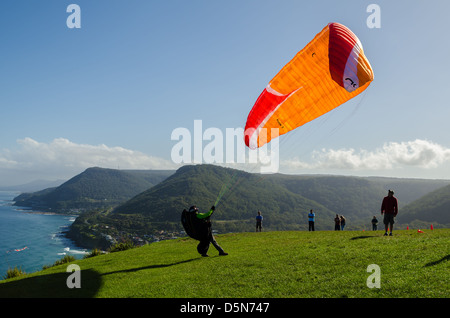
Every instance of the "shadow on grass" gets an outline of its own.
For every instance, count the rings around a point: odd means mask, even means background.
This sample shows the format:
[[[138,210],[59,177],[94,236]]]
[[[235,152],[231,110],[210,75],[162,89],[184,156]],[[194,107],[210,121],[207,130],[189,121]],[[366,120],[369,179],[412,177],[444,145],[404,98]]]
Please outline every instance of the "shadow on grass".
[[[432,262],[427,263],[425,266],[426,267],[437,265],[442,262],[450,260],[450,254],[445,256],[439,260]]]
[[[367,236],[359,236],[351,238],[350,240],[364,239],[369,238],[374,238],[377,236],[371,236],[365,235]]]
[[[90,298],[95,296],[101,285],[101,277],[97,272],[91,269],[80,271],[80,276],[81,288],[71,288],[67,287],[67,280],[72,273],[68,272],[43,275],[25,278],[15,281],[0,283],[0,298]]]
[[[118,273],[126,273],[149,269],[168,267],[190,262],[201,259],[201,257],[167,264],[150,265],[142,267],[116,271],[101,274],[92,269],[84,270],[80,270],[80,276],[81,288],[71,288],[67,287],[67,280],[73,272],[68,272],[49,274],[24,278],[17,280],[5,281],[0,284],[0,298],[90,298],[95,297],[102,284],[102,280],[101,276]]]
[[[185,263],[191,262],[197,260],[201,259],[199,258],[193,258],[195,259],[191,259],[177,262],[168,264],[162,264],[152,265],[136,268],[129,269],[116,271],[105,273],[101,276],[106,275],[114,274],[119,273],[126,273],[139,271],[148,269],[161,268],[168,267]]]

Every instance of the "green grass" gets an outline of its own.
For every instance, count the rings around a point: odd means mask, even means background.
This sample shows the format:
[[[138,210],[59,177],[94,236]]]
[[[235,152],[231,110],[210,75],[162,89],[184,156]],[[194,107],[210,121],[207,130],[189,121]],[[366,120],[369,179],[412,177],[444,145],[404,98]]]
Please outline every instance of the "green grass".
[[[15,268],[8,268],[6,275],[3,276],[4,279],[8,279],[21,276],[26,274],[21,268],[17,268],[17,266],[13,267]]]
[[[193,297],[222,298],[283,298],[300,297],[353,298],[408,297],[421,298],[450,297],[449,285],[450,229],[439,229],[422,233],[412,230],[394,231],[394,237],[382,237],[383,231],[371,232],[356,231],[276,232],[227,234],[215,237],[220,245],[228,252],[229,256],[220,256],[211,244],[208,258],[199,257],[196,250],[196,241],[187,238],[155,243],[142,247],[93,257],[72,262],[81,267],[81,289],[70,289],[66,287],[66,281],[70,274],[66,272],[67,264],[53,267],[35,273],[0,281],[0,297],[136,297],[189,298]],[[366,282],[371,273],[366,271],[369,264],[377,264],[381,270],[381,288],[368,288]]]

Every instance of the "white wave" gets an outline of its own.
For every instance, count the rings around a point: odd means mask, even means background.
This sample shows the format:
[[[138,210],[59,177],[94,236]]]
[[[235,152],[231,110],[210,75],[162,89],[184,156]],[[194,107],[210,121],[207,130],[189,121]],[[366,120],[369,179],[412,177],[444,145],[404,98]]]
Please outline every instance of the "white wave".
[[[77,254],[89,254],[89,252],[85,250],[71,250],[70,253]]]
[[[59,231],[58,233],[54,233],[50,234],[52,240],[60,241],[63,236]]]
[[[64,248],[64,251],[68,252],[72,254],[89,254],[89,252],[85,250],[72,250],[68,247]]]

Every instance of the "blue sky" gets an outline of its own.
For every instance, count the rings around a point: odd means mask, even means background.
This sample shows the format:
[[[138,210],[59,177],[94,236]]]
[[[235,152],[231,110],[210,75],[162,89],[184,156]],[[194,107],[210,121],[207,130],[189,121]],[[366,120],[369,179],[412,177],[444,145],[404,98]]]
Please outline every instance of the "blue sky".
[[[213,1],[201,0],[135,1],[28,1],[20,0],[0,2],[1,45],[0,94],[1,115],[0,136],[0,185],[18,184],[38,178],[53,179],[70,177],[93,165],[125,169],[160,169],[176,167],[171,157],[171,150],[177,142],[170,138],[175,128],[184,127],[193,132],[194,120],[202,120],[203,129],[215,127],[225,132],[226,128],[244,127],[247,116],[257,97],[274,75],[329,22],[339,22],[350,28],[360,39],[374,70],[375,80],[364,93],[328,114],[280,139],[280,173],[325,173],[366,176],[371,175],[418,178],[450,178],[450,150],[448,84],[450,45],[447,22],[450,11],[450,1],[358,1],[241,0]],[[75,2],[81,9],[81,29],[71,29],[66,26],[67,6]],[[366,21],[370,14],[365,10],[372,2],[381,8],[381,28],[368,28]]]

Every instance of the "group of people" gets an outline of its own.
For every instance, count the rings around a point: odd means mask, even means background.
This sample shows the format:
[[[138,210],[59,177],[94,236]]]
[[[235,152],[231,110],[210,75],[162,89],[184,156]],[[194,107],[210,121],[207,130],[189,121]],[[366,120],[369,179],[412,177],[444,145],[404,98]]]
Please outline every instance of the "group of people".
[[[387,236],[389,231],[389,235],[392,236],[394,220],[398,213],[398,201],[394,196],[394,192],[391,190],[388,191],[388,196],[384,197],[382,202],[381,209],[381,214],[384,215],[383,223],[385,224],[385,232],[384,236]],[[344,216],[336,214],[335,219],[334,217],[335,231],[344,230],[346,224],[346,220]],[[308,214],[309,231],[315,231],[315,214],[312,208]],[[256,232],[261,231],[263,218],[260,211],[258,211],[258,215],[256,217]],[[378,221],[376,217],[377,216],[373,216],[372,223],[372,230],[376,232]]]
[[[334,219],[335,227],[335,231],[344,230],[346,222],[346,220],[344,216],[343,215],[339,216],[337,213]],[[315,226],[314,228],[315,222],[315,214],[312,208],[308,214],[309,231],[315,231]]]
[[[340,217],[337,213],[334,219],[335,225],[335,231],[344,230],[345,224],[345,218],[342,214]]]
[[[219,255],[228,255],[219,245],[212,234],[210,218],[216,207],[211,207],[210,211],[206,213],[200,213],[196,206],[192,206],[189,211],[195,214],[197,219],[201,220],[207,234],[204,239],[200,240],[197,249],[202,256],[208,256],[207,252],[209,247],[210,243],[219,251]],[[388,196],[384,197],[381,206],[381,214],[384,215],[383,223],[385,224],[385,232],[384,236],[392,235],[394,220],[398,213],[398,202],[394,195],[394,191],[390,190],[388,192]],[[335,230],[344,230],[346,221],[344,216],[336,214],[334,221],[335,223]],[[315,214],[312,208],[308,214],[309,231],[314,231],[315,219]],[[256,232],[261,232],[263,217],[259,210],[256,217]],[[377,230],[378,221],[375,215],[372,220],[372,230]],[[389,229],[390,233],[388,234]]]

